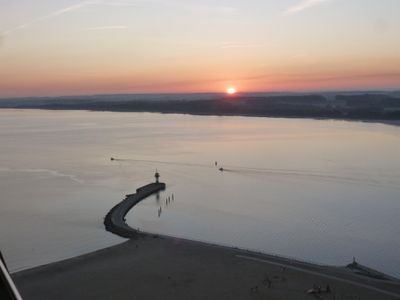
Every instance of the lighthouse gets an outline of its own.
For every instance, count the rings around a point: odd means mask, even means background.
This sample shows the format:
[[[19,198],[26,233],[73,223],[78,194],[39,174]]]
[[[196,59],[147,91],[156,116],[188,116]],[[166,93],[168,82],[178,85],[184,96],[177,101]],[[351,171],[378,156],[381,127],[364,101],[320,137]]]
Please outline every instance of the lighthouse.
[[[155,182],[158,183],[159,183],[159,179],[160,175],[156,169],[156,172],[154,176],[155,176]]]

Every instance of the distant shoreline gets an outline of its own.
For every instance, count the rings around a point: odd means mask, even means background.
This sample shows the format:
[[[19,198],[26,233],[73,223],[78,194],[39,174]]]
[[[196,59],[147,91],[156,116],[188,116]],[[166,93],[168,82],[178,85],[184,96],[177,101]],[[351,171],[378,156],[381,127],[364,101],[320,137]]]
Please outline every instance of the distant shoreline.
[[[258,96],[239,95],[235,96],[221,96],[210,99],[191,99],[189,95],[180,98],[147,100],[131,98],[126,99],[98,98],[94,97],[84,98],[78,98],[22,99],[0,100],[0,109],[30,109],[63,110],[106,111],[115,112],[140,112],[170,114],[181,114],[205,116],[232,116],[255,117],[284,118],[295,118],[329,120],[357,121],[383,123],[398,126],[400,122],[400,98],[392,96],[379,94],[337,95],[334,98],[316,94],[308,95]]]
[[[289,119],[321,120],[322,121],[341,121],[354,122],[371,123],[389,125],[398,127],[400,124],[400,119],[383,119],[379,118],[375,119],[353,118],[343,118],[321,117],[314,117],[290,116],[278,115],[280,116],[267,115],[263,115],[235,114],[229,114],[207,113],[195,113],[173,112],[142,111],[134,111],[106,110],[80,109],[71,109],[67,108],[63,109],[43,108],[22,108],[0,107],[0,110],[31,110],[54,111],[75,111],[98,112],[105,112],[128,113],[144,113],[161,114],[170,115],[175,114],[179,115],[200,116],[230,117],[250,117],[254,118]]]

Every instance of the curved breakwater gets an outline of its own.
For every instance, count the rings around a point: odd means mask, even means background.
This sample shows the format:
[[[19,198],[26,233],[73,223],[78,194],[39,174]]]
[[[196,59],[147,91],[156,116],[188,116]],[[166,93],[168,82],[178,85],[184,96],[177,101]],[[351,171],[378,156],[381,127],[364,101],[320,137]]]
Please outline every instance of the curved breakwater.
[[[112,208],[107,214],[104,219],[104,223],[106,230],[122,237],[127,238],[134,238],[138,237],[141,233],[127,225],[125,221],[125,217],[131,208],[147,197],[151,195],[160,191],[165,190],[165,183],[160,183],[156,182],[141,187],[137,189],[135,194],[126,195],[125,199]]]

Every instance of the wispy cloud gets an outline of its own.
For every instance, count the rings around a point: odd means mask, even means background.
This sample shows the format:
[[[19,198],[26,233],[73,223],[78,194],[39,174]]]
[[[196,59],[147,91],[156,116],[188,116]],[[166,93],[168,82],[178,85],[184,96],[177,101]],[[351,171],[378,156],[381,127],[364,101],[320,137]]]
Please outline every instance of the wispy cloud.
[[[327,2],[332,0],[302,0],[301,2],[288,8],[282,12],[282,16],[283,14],[284,16],[298,13],[310,8]]]
[[[51,13],[40,18],[40,20],[56,17],[70,12],[75,11],[89,5],[93,4],[97,4],[100,2],[98,1],[93,0],[91,1],[83,1],[74,5],[69,6],[55,11]]]
[[[42,16],[25,23],[21,24],[3,32],[4,35],[8,35],[16,31],[28,28],[36,24],[49,19],[55,18],[62,15],[73,12],[88,6],[95,5],[100,5],[120,7],[131,6],[138,6],[137,4],[131,1],[123,1],[101,0],[88,0],[84,1],[81,1],[73,5],[68,6],[54,11]],[[111,28],[115,26],[109,26],[110,28],[100,28],[103,29],[123,29],[121,28]],[[92,29],[95,30],[97,29]]]
[[[374,73],[362,72],[355,72],[351,74],[344,73],[340,74],[340,73],[335,74],[335,73],[330,74],[328,73],[315,74],[293,73],[274,73],[262,74],[246,77],[240,78],[238,79],[244,81],[261,80],[266,80],[276,82],[291,82],[289,83],[298,82],[324,82],[350,80],[380,79],[400,79],[400,72],[378,72]]]
[[[101,6],[124,7],[138,7],[146,5],[150,3],[158,5],[184,7],[188,9],[199,10],[203,10],[209,12],[214,12],[231,14],[237,12],[236,8],[232,7],[216,5],[193,4],[189,4],[185,1],[179,0],[87,0],[83,1],[80,1],[75,4],[59,9],[37,18],[16,26],[7,30],[3,31],[3,36],[9,35],[13,32],[29,28],[34,25],[49,19],[55,18],[59,16],[79,10],[85,7],[94,5]],[[104,26],[104,28],[92,29],[93,30],[118,29],[124,29],[122,28],[117,28],[113,26]]]
[[[56,10],[45,15],[37,18],[25,23],[19,25],[4,32],[5,35],[8,35],[16,31],[28,28],[35,24],[43,21],[49,19],[80,9],[86,6],[94,4],[97,4],[101,1],[92,0],[90,1],[82,1],[76,4],[57,10]]]
[[[84,30],[92,31],[109,30],[120,30],[127,29],[128,27],[124,25],[112,25],[108,26],[105,26],[89,27]]]

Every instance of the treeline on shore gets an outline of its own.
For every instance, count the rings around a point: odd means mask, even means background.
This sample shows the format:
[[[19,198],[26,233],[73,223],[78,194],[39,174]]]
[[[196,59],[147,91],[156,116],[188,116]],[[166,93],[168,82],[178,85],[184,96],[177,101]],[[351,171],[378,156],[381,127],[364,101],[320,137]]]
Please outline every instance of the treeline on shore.
[[[252,96],[243,95],[221,96],[214,99],[198,100],[138,100],[134,99],[112,100],[112,95],[108,101],[98,100],[93,95],[89,98],[81,97],[55,98],[37,99],[6,99],[0,100],[0,108],[50,109],[55,110],[80,110],[103,111],[176,113],[200,115],[232,115],[255,116],[286,117],[356,119],[384,119],[393,120],[400,119],[400,98],[382,94],[336,95],[332,100],[322,95],[313,94],[309,95]]]

